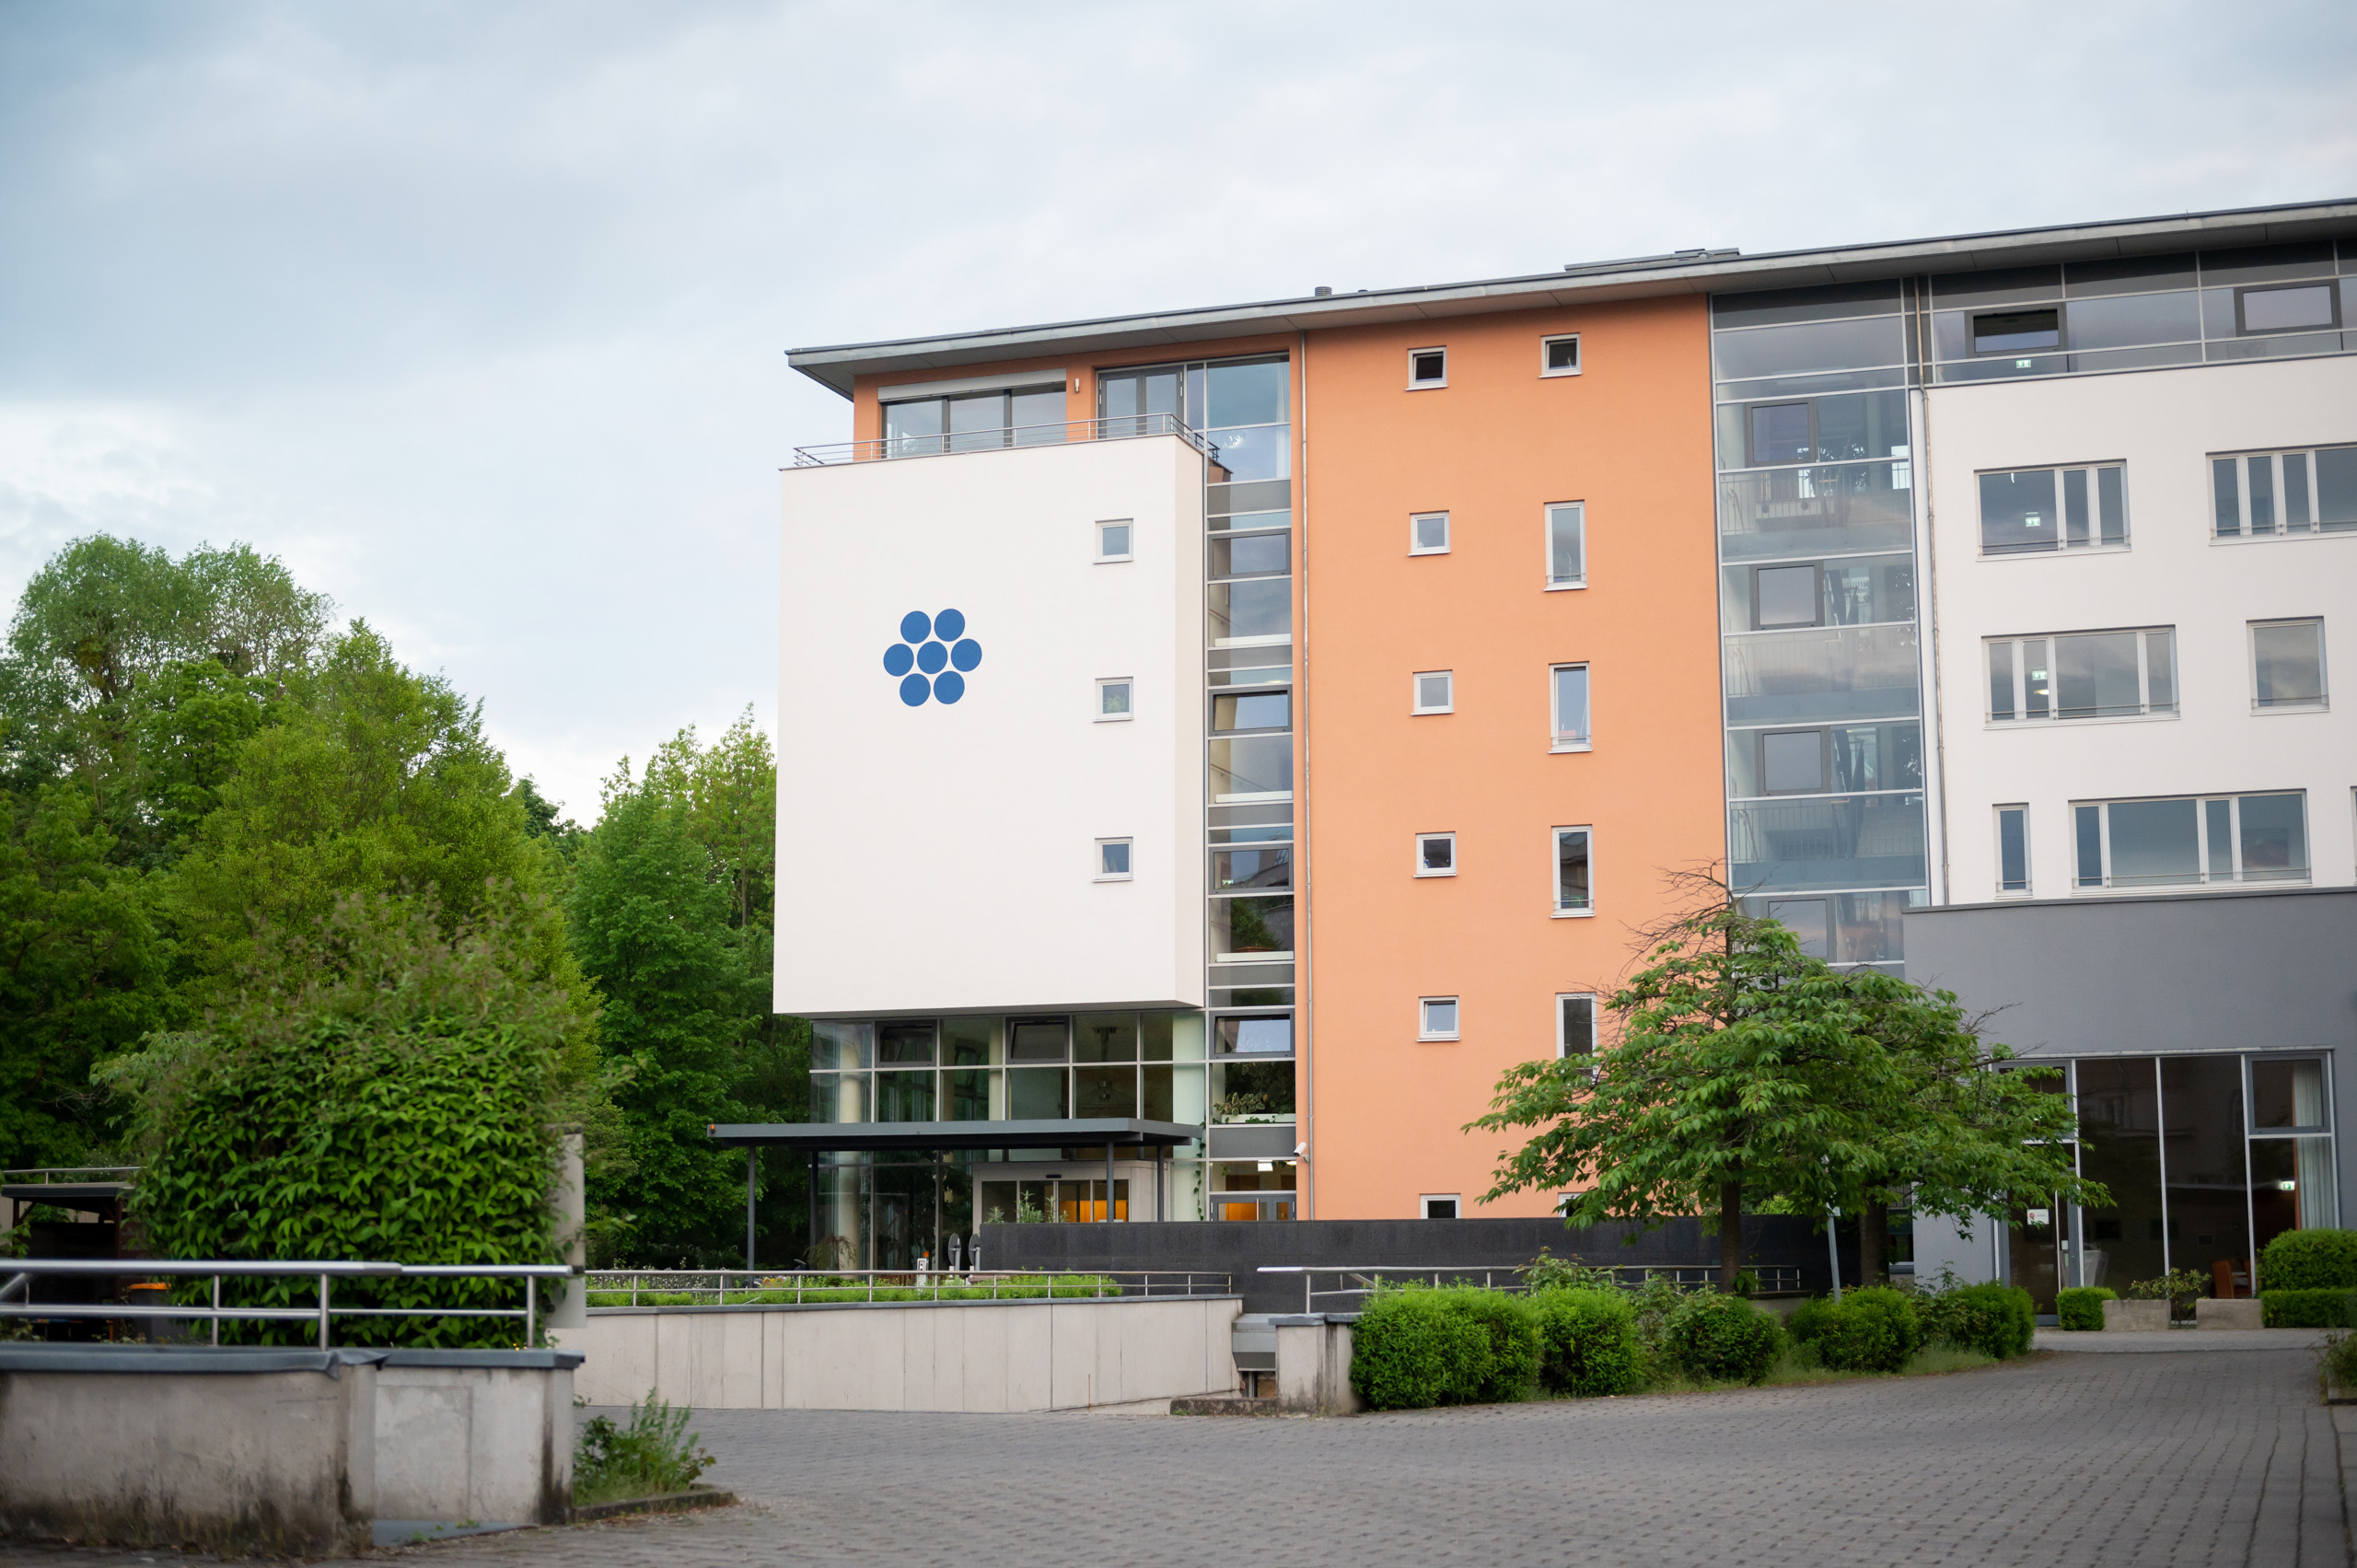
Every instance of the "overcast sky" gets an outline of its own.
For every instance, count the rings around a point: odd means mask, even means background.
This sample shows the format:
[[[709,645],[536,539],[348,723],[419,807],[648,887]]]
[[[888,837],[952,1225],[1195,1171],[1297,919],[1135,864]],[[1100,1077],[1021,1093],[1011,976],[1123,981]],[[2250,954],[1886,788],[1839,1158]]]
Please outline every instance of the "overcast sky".
[[[2357,195],[2357,5],[2316,4],[1629,5],[702,3],[0,0],[0,589],[8,599],[60,544],[99,529],[182,550],[201,540],[252,542],[475,698],[513,765],[587,821],[610,766],[691,722],[713,732],[749,703],[770,729],[776,691],[776,470],[793,446],[848,436],[848,405],[786,368],[786,347],[1507,273],[1697,246],[1762,250]],[[786,736],[781,762],[842,766],[858,738]]]

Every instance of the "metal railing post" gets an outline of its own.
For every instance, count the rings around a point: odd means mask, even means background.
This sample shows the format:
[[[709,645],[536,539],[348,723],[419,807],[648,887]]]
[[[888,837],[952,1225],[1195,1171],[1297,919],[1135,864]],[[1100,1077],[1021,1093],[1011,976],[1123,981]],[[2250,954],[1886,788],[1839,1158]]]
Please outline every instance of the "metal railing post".
[[[330,1276],[322,1272],[319,1277],[319,1346],[322,1351],[330,1347]]]
[[[221,1305],[221,1276],[216,1274],[212,1280],[212,1316],[210,1319],[211,1343],[215,1349],[219,1346],[219,1330]]]
[[[525,1283],[526,1290],[525,1314],[526,1327],[524,1348],[535,1348],[536,1332],[537,1281],[528,1275]]]

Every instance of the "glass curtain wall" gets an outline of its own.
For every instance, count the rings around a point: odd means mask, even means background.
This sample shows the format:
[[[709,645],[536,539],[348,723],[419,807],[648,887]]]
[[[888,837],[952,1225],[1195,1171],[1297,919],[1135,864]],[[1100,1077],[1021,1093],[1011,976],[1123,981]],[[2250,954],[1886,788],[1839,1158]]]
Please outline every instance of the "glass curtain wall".
[[[1791,925],[1810,952],[1840,966],[1901,967],[1903,911],[1927,900],[1927,855],[1910,428],[1908,296],[1893,283],[1713,296],[1713,319],[1730,882],[1753,909]]]
[[[1113,432],[1122,420],[1171,412],[1206,436],[1216,452],[1206,492],[1205,716],[1208,993],[1212,1048],[1208,1114],[1213,1124],[1291,1123],[1295,1119],[1295,910],[1294,610],[1289,358],[1280,354],[1099,371],[1100,414]],[[1251,1210],[1233,1217],[1291,1217],[1292,1163],[1253,1160],[1215,1164],[1205,1179],[1214,1192],[1241,1188],[1282,1196],[1215,1208]]]

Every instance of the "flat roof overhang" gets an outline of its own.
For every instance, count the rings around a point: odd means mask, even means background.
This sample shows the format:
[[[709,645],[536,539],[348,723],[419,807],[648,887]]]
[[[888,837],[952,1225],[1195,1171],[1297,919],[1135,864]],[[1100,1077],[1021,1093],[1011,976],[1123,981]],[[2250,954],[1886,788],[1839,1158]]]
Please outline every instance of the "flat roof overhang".
[[[784,1146],[813,1152],[935,1151],[1136,1145],[1172,1147],[1198,1141],[1203,1130],[1181,1124],[1137,1119],[980,1121],[868,1123],[710,1124],[707,1133],[722,1146]]]
[[[1708,250],[1568,266],[1557,272],[1466,283],[1389,288],[787,351],[791,366],[847,398],[857,376],[930,370],[1046,356],[1181,346],[1208,341],[1633,298],[1868,282],[1920,273],[1976,271],[2107,258],[2289,243],[2357,233],[2357,198],[1742,256],[1733,250]]]

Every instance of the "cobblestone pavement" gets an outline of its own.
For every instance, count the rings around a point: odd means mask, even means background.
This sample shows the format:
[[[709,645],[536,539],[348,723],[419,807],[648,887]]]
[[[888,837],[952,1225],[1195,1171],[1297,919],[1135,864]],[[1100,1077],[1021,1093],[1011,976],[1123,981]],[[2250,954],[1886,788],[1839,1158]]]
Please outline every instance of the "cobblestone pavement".
[[[1683,1396],[1480,1408],[1339,1420],[711,1411],[694,1422],[720,1463],[708,1478],[747,1499],[736,1508],[454,1540],[390,1554],[388,1568],[727,1567],[747,1563],[1008,1565],[1394,1564],[2025,1564],[2249,1565],[2285,1568],[2350,1563],[2336,1434],[2314,1391],[2312,1352],[2053,1355],[1950,1376]],[[29,1551],[10,1562],[65,1568],[180,1561],[172,1555]]]

